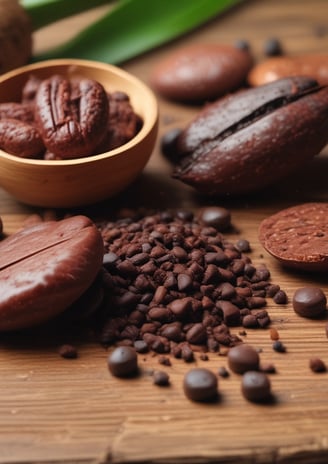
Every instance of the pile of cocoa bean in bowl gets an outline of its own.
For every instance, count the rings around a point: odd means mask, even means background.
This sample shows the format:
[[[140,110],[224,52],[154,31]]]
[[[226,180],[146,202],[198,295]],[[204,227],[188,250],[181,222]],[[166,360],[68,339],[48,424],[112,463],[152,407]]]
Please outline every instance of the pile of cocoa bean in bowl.
[[[0,148],[8,153],[24,158],[31,158],[51,160],[73,159],[95,155],[112,150],[128,142],[138,133],[142,126],[142,119],[134,110],[131,104],[129,96],[125,92],[119,91],[107,92],[101,83],[92,79],[82,78],[66,78],[60,75],[55,75],[42,80],[32,74],[23,87],[20,102],[14,102],[0,103]]]

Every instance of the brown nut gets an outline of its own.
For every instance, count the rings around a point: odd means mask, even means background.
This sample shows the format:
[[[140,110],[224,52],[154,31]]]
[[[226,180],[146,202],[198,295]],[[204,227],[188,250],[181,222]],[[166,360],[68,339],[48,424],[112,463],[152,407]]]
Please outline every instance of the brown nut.
[[[53,76],[41,83],[35,98],[36,105],[35,118],[46,146],[49,151],[64,159],[75,158],[92,155],[106,134],[108,119],[108,101],[106,93],[102,85],[92,79],[82,79],[78,81],[71,81],[60,76]]]
[[[166,98],[176,101],[191,102],[196,102],[212,100],[236,89],[244,83],[245,79],[253,64],[253,59],[248,50],[243,50],[227,44],[205,43],[198,43],[183,47],[178,49],[169,55],[154,68],[151,77],[151,83],[154,89],[160,94]]]
[[[249,85],[256,86],[268,83],[285,77],[298,76],[308,76],[317,80],[320,85],[328,85],[328,54],[320,53],[313,53],[311,54],[305,54],[294,56],[286,56],[272,57],[262,61],[251,69],[248,76]]]
[[[238,194],[256,190],[274,182],[292,171],[304,162],[319,153],[328,141],[328,87],[320,88],[315,80],[304,77],[293,77],[279,80],[266,85],[236,93],[207,106],[180,134],[177,141],[177,156],[180,160],[172,176],[191,185],[204,194]]]
[[[0,304],[0,331],[7,331],[31,327],[47,320],[64,311],[86,291],[95,279],[102,265],[103,255],[103,240],[96,226],[86,216],[74,216],[58,222],[54,221],[44,222],[26,228],[4,239],[0,244],[0,277],[1,281]]]
[[[34,110],[32,105],[28,103],[8,102],[4,103],[0,103],[0,119],[16,119],[25,122],[30,123],[34,123]]]
[[[24,158],[28,158],[37,157],[42,154],[45,148],[43,141],[37,128],[31,124],[15,119],[0,119],[0,148],[9,153]]]
[[[139,115],[136,114],[131,104],[129,96],[124,92],[120,91],[116,91],[108,94],[109,108],[108,123],[107,134],[97,150],[99,153],[112,150],[126,143],[136,135],[142,126],[142,121]]]

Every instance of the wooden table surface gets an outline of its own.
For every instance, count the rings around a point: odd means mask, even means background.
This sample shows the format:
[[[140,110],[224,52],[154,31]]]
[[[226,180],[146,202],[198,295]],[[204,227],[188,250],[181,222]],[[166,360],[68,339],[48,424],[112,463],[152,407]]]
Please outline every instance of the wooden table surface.
[[[316,374],[309,369],[310,356],[320,356],[328,365],[328,340],[325,334],[325,322],[301,319],[293,311],[290,303],[280,306],[268,302],[268,310],[272,321],[287,349],[286,354],[273,351],[268,330],[248,330],[245,340],[261,350],[261,360],[276,364],[277,373],[270,376],[276,401],[269,405],[257,405],[247,402],[240,393],[240,377],[234,374],[218,381],[222,399],[216,404],[194,404],[185,398],[182,388],[183,375],[192,365],[173,359],[171,367],[159,366],[170,374],[171,384],[168,388],[154,387],[149,372],[159,368],[158,357],[149,355],[140,357],[142,376],[128,381],[110,377],[107,368],[107,351],[96,344],[87,343],[82,335],[73,335],[79,350],[78,360],[64,360],[58,354],[58,346],[65,341],[72,342],[67,334],[0,336],[0,464],[43,463],[108,463],[171,463],[328,463],[328,373]],[[328,50],[328,0],[261,0],[248,1],[196,31],[170,44],[125,64],[124,68],[147,82],[153,65],[179,45],[198,42],[232,43],[239,38],[248,39],[257,60],[263,59],[263,43],[270,37],[279,37],[287,54]],[[232,200],[222,198],[214,203],[231,209],[233,224],[238,233],[227,233],[227,238],[245,237],[249,239],[253,250],[251,256],[254,263],[265,262],[272,273],[272,281],[281,285],[291,299],[296,288],[306,285],[318,285],[328,294],[327,276],[293,274],[281,268],[258,244],[257,231],[260,221],[268,215],[290,205],[310,201],[327,201],[328,146],[314,161],[277,185],[255,194]],[[81,211],[93,217],[109,214],[113,202],[129,208],[139,206],[154,208],[194,208],[210,202],[170,177],[170,164],[161,156],[158,142],[151,159],[140,179],[119,197]],[[95,12],[75,18],[40,31],[35,38],[35,48],[39,50],[73,33],[100,13],[100,9]],[[14,233],[28,214],[42,211],[19,204],[4,191],[0,191],[0,212],[6,234]],[[160,136],[171,127],[182,127],[199,108],[170,103],[159,98],[160,112]],[[215,372],[221,366],[226,366],[226,357],[215,354],[207,361],[196,360],[194,365],[207,367]]]

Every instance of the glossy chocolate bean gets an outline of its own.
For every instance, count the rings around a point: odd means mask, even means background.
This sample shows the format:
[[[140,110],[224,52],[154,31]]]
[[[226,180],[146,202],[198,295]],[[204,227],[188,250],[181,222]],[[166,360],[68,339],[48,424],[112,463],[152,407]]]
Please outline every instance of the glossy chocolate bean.
[[[86,216],[77,216],[57,222],[53,221],[40,223],[26,228],[4,239],[0,244],[0,275],[1,281],[0,304],[0,330],[5,331],[27,328],[45,321],[64,311],[85,292],[95,279],[102,265],[103,251],[103,243],[101,235],[95,225]]]
[[[272,38],[267,39],[264,43],[263,51],[266,56],[278,56],[283,54],[283,49],[280,40],[274,37],[270,37]]]
[[[242,374],[248,371],[255,371],[259,370],[259,361],[260,361],[258,352],[250,345],[244,343],[235,346],[229,349],[228,356],[228,363],[231,370],[236,373]]]
[[[294,311],[299,315],[306,318],[313,318],[320,317],[327,313],[327,299],[325,294],[321,288],[315,287],[303,287],[296,290],[293,296],[292,303]]]
[[[186,397],[193,401],[200,402],[205,402],[214,401],[218,396],[218,379],[216,375],[211,371],[205,368],[193,368],[185,375],[183,383],[183,387]]]
[[[173,173],[174,177],[194,187],[202,193],[210,195],[235,195],[260,189],[277,181],[288,174],[319,153],[328,141],[328,88],[320,88],[313,79],[300,77],[286,79],[231,95],[205,107],[189,124],[178,138],[177,166]]]
[[[318,54],[314,53],[310,54],[293,56],[277,56],[266,59],[253,67],[248,76],[248,81],[250,85],[255,86],[262,85],[282,78],[294,76],[307,76],[317,80],[320,85],[328,85],[328,54]]]
[[[227,229],[231,226],[231,215],[230,211],[223,207],[213,206],[202,208],[199,212],[198,219],[202,225],[213,227],[219,231],[223,231]]]
[[[241,387],[243,396],[248,400],[252,402],[266,402],[272,398],[271,391],[271,383],[269,378],[266,373],[257,371],[249,371],[244,373],[242,379],[242,385]]]
[[[177,101],[192,102],[196,102],[212,100],[229,92],[236,89],[243,84],[247,75],[253,64],[253,60],[251,55],[248,50],[243,50],[229,45],[207,44],[193,44],[187,47],[183,47],[170,55],[158,64],[154,69],[151,78],[151,83],[154,89],[160,94],[166,98]]]
[[[116,348],[115,348],[113,352],[109,355],[108,360],[108,366],[109,370],[114,376],[119,377],[130,377],[136,375],[138,372],[138,362],[137,353],[135,349],[131,347],[127,346],[121,346]]]

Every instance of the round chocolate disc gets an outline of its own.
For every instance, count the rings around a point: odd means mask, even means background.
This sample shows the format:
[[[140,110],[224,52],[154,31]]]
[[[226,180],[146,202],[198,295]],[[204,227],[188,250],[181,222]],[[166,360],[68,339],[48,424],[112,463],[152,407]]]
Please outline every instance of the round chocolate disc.
[[[306,203],[285,209],[263,220],[259,229],[259,239],[264,248],[273,256],[281,262],[284,266],[306,271],[319,271],[323,272],[328,270],[328,243],[327,239],[328,229],[328,203]]]

